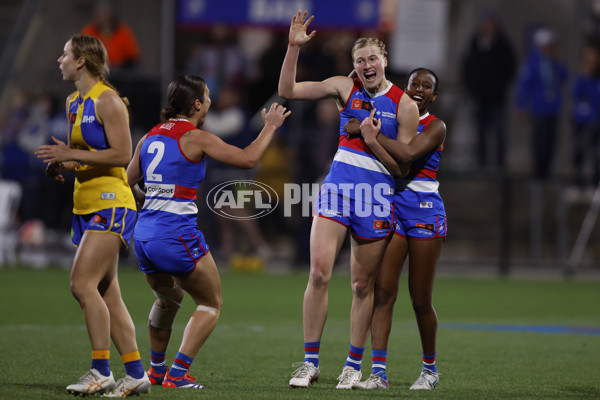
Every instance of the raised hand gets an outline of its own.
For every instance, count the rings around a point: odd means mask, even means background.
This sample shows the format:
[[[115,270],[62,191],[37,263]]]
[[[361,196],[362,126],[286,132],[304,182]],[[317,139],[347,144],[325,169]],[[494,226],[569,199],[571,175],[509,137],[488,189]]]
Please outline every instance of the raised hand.
[[[314,18],[314,15],[309,17],[305,22],[307,14],[307,9],[303,13],[300,9],[297,14],[292,17],[290,28],[289,37],[289,44],[293,46],[300,46],[307,42],[315,36],[316,32],[314,29],[310,34],[307,34],[307,28]]]
[[[275,102],[271,105],[268,114],[264,108],[262,109],[261,114],[265,125],[271,124],[277,129],[282,126],[285,119],[291,114],[291,110],[287,110],[287,108]]]

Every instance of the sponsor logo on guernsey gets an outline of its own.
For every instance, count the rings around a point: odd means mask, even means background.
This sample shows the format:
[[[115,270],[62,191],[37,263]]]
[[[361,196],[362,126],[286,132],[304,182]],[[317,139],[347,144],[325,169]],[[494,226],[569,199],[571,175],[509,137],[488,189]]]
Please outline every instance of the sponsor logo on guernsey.
[[[76,113],[69,113],[69,121],[71,124],[75,123],[77,115]]]
[[[433,207],[433,202],[430,202],[422,201],[419,203],[419,207],[422,208],[432,209]]]
[[[101,200],[115,200],[116,198],[116,194],[113,192],[102,192],[101,195]]]
[[[93,123],[95,120],[95,116],[83,116],[82,119],[82,123]]]
[[[355,99],[352,101],[351,108],[354,109],[358,109],[362,110],[371,111],[372,107],[370,103],[366,101],[364,101],[360,99]]]
[[[174,126],[175,126],[175,123],[171,122],[166,122],[168,123],[163,123],[160,127],[160,129],[164,129],[169,130]]]
[[[396,119],[396,114],[390,112],[384,111],[379,112],[379,111],[376,113],[382,117]]]
[[[166,184],[146,183],[146,195],[150,197],[173,197],[175,193],[175,184]]]

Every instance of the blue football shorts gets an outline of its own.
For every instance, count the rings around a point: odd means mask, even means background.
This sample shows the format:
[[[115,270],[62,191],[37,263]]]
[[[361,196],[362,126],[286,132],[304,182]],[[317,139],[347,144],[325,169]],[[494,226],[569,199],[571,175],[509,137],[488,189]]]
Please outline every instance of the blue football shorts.
[[[72,220],[72,227],[71,232],[72,242],[78,247],[86,231],[108,233],[116,235],[120,238],[124,247],[127,248],[130,242],[134,229],[136,220],[137,212],[128,208],[120,207],[114,207],[83,215],[74,214]]]
[[[209,252],[209,248],[203,235],[199,229],[178,237],[159,239],[154,239],[147,241],[134,240],[135,254],[139,262],[139,267],[145,274],[158,273],[164,273],[174,275],[184,275],[190,272],[195,268],[197,261]]]
[[[396,219],[394,223],[394,234],[407,238],[410,238],[416,240],[427,240],[442,237],[445,241],[447,229],[447,221],[445,215],[433,215],[417,219]]]
[[[356,200],[345,196],[339,192],[328,190],[324,184],[314,204],[314,215],[320,217],[329,219],[337,222],[350,229],[353,236],[360,239],[371,240],[375,240],[383,238],[389,235],[393,227],[393,208],[390,203],[384,204],[377,202],[369,202]]]

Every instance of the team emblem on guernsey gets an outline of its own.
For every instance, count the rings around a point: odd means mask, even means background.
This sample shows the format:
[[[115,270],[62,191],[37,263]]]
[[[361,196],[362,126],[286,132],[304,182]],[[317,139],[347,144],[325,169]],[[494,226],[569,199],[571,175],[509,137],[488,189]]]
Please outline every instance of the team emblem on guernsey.
[[[354,109],[358,109],[362,110],[371,111],[372,109],[372,107],[370,103],[366,101],[364,101],[360,99],[354,99],[352,102],[351,108]]]

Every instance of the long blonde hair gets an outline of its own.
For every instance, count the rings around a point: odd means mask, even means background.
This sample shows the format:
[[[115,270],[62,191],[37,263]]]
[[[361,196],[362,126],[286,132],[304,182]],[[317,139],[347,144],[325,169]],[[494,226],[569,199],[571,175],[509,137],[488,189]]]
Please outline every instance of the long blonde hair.
[[[93,36],[78,33],[73,35],[70,39],[72,51],[75,59],[79,59],[81,57],[85,59],[85,67],[93,76],[98,78],[106,85],[115,91],[121,98],[128,107],[129,105],[129,100],[125,97],[121,97],[116,88],[106,79],[110,72],[110,65],[106,48],[102,42],[97,38]]]

